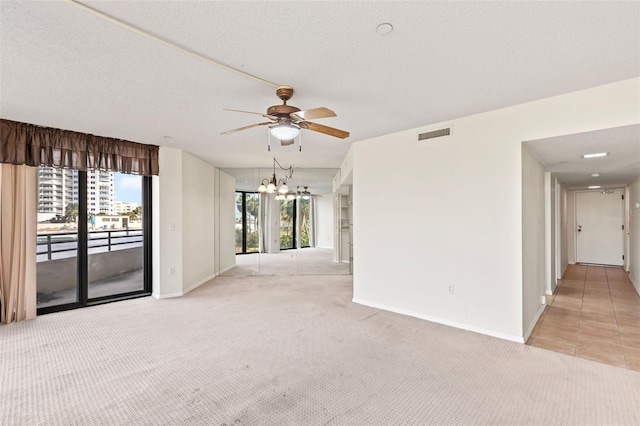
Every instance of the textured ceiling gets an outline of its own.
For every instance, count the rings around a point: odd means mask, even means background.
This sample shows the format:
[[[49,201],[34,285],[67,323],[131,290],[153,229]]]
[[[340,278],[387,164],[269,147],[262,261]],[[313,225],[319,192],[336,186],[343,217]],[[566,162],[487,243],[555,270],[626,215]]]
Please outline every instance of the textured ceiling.
[[[92,1],[83,3],[151,33],[220,62],[279,84],[292,85],[296,91],[290,103],[303,109],[324,106],[334,109],[339,116],[318,122],[350,131],[352,137],[342,140],[303,130],[302,153],[296,146],[267,148],[265,127],[224,136],[219,132],[260,121],[261,117],[221,111],[230,108],[262,112],[278,102],[274,88],[177,52],[62,1],[1,1],[0,6],[0,115],[4,118],[184,149],[219,167],[271,167],[273,155],[295,167],[337,168],[352,142],[423,125],[635,77],[640,74],[640,2],[322,2]],[[374,31],[382,22],[392,22],[395,31],[384,37]]]
[[[585,188],[591,185],[599,185],[605,188],[617,188],[629,183],[640,174],[640,124],[621,127],[525,142],[549,172],[553,172],[561,182],[570,188]],[[610,153],[605,157],[583,159],[582,155],[603,152]],[[591,177],[595,173],[601,174],[597,177]]]

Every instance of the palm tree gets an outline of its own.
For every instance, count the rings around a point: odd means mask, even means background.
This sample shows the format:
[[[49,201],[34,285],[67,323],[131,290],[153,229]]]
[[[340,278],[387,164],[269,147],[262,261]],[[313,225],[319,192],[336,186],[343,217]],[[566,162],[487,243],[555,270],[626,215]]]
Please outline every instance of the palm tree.
[[[78,215],[78,205],[75,203],[68,203],[65,209],[65,213],[64,218],[66,223],[73,222],[75,223],[77,219]]]

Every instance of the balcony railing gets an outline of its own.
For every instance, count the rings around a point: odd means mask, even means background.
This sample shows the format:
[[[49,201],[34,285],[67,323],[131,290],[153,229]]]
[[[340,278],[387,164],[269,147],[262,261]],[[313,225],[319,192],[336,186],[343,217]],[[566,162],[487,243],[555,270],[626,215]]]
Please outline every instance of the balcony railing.
[[[96,253],[138,247],[143,246],[143,230],[99,230],[99,231],[89,231],[88,248],[90,253]],[[37,234],[37,261],[53,260],[54,258],[64,258],[76,256],[77,246],[77,232],[61,232]]]

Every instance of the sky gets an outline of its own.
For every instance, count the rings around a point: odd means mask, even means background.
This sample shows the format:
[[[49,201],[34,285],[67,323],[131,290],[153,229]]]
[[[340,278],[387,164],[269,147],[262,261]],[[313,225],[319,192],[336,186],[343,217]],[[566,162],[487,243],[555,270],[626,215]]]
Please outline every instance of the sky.
[[[141,197],[142,195],[141,186],[142,180],[142,176],[117,173],[115,173],[115,201],[134,202],[141,206],[142,203]]]

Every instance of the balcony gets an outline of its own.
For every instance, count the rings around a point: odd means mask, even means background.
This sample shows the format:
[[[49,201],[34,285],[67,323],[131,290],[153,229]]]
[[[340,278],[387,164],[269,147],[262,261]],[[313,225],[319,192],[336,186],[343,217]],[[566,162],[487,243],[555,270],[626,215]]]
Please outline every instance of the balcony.
[[[89,297],[93,298],[130,291],[135,291],[143,289],[143,230],[102,230],[89,232],[88,246],[89,260]],[[37,234],[37,269],[38,307],[42,307],[75,302],[77,297],[76,289],[77,275],[77,233],[63,230],[67,226],[76,224],[47,224],[49,229],[55,227],[62,228],[62,232],[47,232]]]

